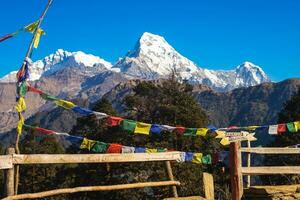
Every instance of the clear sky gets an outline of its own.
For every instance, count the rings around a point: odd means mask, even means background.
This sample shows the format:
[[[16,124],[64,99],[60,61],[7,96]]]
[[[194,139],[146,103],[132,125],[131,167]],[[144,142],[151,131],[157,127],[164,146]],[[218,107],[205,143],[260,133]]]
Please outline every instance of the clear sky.
[[[245,61],[250,61],[262,67],[273,81],[278,81],[293,77],[300,77],[300,0],[294,0],[203,0],[55,0],[47,15],[42,26],[48,34],[41,39],[39,48],[34,52],[33,59],[40,59],[60,48],[71,51],[81,50],[101,57],[111,62],[115,62],[117,58],[125,55],[128,50],[132,49],[142,33],[147,31],[152,33],[161,35],[176,49],[182,54],[201,66],[211,69],[231,69]],[[48,0],[11,0],[1,1],[0,12],[0,37],[17,29],[37,19]],[[24,57],[31,35],[26,33],[0,43],[0,77],[13,70],[18,69]]]

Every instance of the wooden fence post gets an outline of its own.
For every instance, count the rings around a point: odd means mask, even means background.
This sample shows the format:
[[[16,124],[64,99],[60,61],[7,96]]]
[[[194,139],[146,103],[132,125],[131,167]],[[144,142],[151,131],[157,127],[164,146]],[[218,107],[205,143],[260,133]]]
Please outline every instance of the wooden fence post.
[[[174,181],[174,177],[172,171],[172,169],[170,161],[166,161],[166,163],[165,161],[166,165],[168,176],[171,181]],[[172,189],[174,197],[178,197],[178,194],[176,186],[174,186],[176,185],[172,186]]]
[[[208,200],[212,200],[216,199],[214,197],[214,183],[212,174],[204,172],[203,175],[203,183],[205,195],[205,199]]]
[[[251,167],[251,154],[249,151],[247,154],[247,166],[248,168]],[[249,175],[247,175],[247,183],[246,187],[249,188],[251,185],[251,176]],[[249,140],[247,142],[247,147],[250,148],[251,148],[251,144]]]
[[[5,172],[5,192],[6,196],[13,196],[15,191],[14,188],[14,167],[10,168],[12,169],[6,169]],[[13,148],[8,148],[6,152],[6,154],[11,155],[13,155],[15,153],[15,149]]]
[[[233,142],[235,143],[230,143],[230,168],[231,186],[232,196],[232,200],[240,200],[243,195],[243,183],[241,171],[241,146],[240,142]]]

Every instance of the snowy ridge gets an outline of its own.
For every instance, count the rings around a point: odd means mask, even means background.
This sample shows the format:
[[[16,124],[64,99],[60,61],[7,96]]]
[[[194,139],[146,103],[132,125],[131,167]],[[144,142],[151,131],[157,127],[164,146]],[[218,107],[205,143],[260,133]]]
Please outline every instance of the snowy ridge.
[[[74,52],[70,52],[60,49],[59,49],[53,54],[51,54],[43,59],[32,63],[30,67],[30,81],[38,80],[43,76],[52,74],[60,70],[70,67],[82,67],[80,68],[89,67],[93,67],[97,68],[102,67],[109,69],[111,68],[112,64],[104,60],[99,57],[89,54],[85,54],[84,52],[80,51]],[[0,79],[0,82],[16,82],[16,75],[17,71],[14,71]]]
[[[30,80],[37,80],[44,76],[50,75],[56,72],[69,67],[76,67],[83,71],[92,71],[88,76],[93,76],[104,70],[118,72],[130,79],[146,79],[150,80],[169,77],[173,72],[183,80],[187,80],[193,84],[204,84],[209,86],[218,91],[227,91],[235,88],[253,86],[270,80],[263,70],[259,66],[247,61],[239,65],[235,68],[231,70],[211,70],[199,67],[193,62],[179,53],[161,36],[146,32],[140,37],[133,49],[122,58],[119,59],[114,65],[96,56],[79,51],[77,52],[70,52],[59,49],[54,53],[41,60],[34,62],[30,68],[31,72]],[[0,79],[0,82],[15,82],[15,78],[16,70]]]

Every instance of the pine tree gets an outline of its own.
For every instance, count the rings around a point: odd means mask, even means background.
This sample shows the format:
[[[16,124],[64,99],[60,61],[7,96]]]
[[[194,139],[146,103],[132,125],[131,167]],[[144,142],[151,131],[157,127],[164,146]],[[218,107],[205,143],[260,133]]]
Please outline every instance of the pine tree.
[[[296,121],[300,121],[300,88],[298,92],[290,98],[291,99],[286,102],[283,109],[278,115],[278,124],[292,122]],[[288,155],[266,156],[265,161],[268,165],[279,166],[287,165],[288,166],[295,166],[300,165],[300,156],[296,154]],[[300,130],[296,133],[286,132],[282,134],[276,136],[274,141],[272,142],[271,146],[276,147],[286,147],[295,145],[300,144]],[[266,184],[300,184],[300,175],[289,175],[281,176],[277,175],[279,176],[265,177],[263,179]]]

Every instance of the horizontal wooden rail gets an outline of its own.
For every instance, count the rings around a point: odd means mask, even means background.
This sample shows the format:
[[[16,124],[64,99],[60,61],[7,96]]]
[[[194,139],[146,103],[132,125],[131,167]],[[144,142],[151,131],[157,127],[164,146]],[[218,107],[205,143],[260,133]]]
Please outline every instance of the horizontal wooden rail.
[[[6,163],[0,165],[0,169],[7,169],[12,168],[14,164],[54,164],[77,163],[106,163],[129,162],[136,162],[159,161],[175,161],[181,159],[181,152],[165,152],[163,153],[139,153],[117,154],[16,154],[10,155],[0,156],[0,163]]]
[[[300,174],[300,166],[265,166],[263,167],[242,167],[241,169],[241,173],[244,175],[255,175],[276,174]]]
[[[159,182],[149,182],[139,183],[123,184],[119,185],[99,186],[90,186],[71,188],[57,189],[35,193],[31,193],[16,195],[4,198],[3,200],[10,200],[27,199],[40,198],[62,194],[71,193],[83,192],[98,191],[116,190],[127,189],[139,188],[150,187],[167,186],[171,185],[175,185],[179,186],[181,182],[175,181],[161,181]]]
[[[258,147],[254,148],[241,148],[241,152],[253,153],[260,154],[300,154],[300,148],[276,148],[266,147],[264,148]]]

